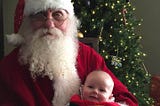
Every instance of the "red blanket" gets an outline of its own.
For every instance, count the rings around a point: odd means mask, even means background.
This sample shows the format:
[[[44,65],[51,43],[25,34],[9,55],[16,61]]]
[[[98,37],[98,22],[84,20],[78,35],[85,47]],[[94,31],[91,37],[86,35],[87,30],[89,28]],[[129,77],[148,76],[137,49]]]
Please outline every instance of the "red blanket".
[[[72,96],[72,97],[70,101],[70,104],[74,104],[74,105],[79,106],[120,106],[120,105],[114,102],[103,102],[97,103],[84,100],[81,100],[80,96],[76,95]],[[73,106],[71,105],[69,105],[71,106]]]

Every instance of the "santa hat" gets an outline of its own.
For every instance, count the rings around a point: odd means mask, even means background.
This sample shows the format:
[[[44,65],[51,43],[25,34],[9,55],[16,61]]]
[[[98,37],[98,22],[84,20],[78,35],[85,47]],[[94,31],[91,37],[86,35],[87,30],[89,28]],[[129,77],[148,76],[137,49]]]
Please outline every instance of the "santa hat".
[[[74,8],[72,2],[71,4],[71,0],[19,0],[16,8],[14,20],[15,20],[14,23],[14,28],[15,32],[18,32],[20,26],[23,18],[23,16],[27,16],[34,13],[38,13],[36,12],[47,10],[48,8],[55,9],[65,9],[70,15],[70,16],[74,15]]]

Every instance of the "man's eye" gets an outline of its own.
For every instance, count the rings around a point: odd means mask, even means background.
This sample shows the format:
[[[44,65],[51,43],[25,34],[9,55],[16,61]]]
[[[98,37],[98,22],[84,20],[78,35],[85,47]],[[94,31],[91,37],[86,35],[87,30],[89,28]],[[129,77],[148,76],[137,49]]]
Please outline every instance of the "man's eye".
[[[43,11],[39,12],[30,16],[33,18],[41,18],[45,17],[46,13],[45,15],[45,12],[41,12]]]
[[[58,20],[59,19],[63,18],[63,14],[60,12],[55,12],[57,13],[53,13],[53,17]]]
[[[46,13],[42,11],[35,14],[36,15],[41,15],[45,16],[46,14]]]

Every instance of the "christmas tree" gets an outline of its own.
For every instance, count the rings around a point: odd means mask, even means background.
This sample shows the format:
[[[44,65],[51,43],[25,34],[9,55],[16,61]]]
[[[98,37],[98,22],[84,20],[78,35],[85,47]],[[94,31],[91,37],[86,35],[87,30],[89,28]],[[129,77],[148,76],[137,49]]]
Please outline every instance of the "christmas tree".
[[[146,54],[142,52],[142,46],[140,43],[142,36],[138,34],[138,28],[141,24],[143,20],[137,19],[136,18],[134,12],[135,8],[131,5],[130,1],[120,0],[73,0],[74,5],[77,17],[81,20],[81,24],[80,31],[84,36],[85,37],[97,37],[99,40],[99,53],[103,56],[105,60],[107,65],[112,71],[128,88],[136,97],[138,99],[139,105],[140,106],[152,106],[153,104],[153,99],[149,98],[150,78],[151,78],[150,74],[146,71],[143,59],[145,55]]]

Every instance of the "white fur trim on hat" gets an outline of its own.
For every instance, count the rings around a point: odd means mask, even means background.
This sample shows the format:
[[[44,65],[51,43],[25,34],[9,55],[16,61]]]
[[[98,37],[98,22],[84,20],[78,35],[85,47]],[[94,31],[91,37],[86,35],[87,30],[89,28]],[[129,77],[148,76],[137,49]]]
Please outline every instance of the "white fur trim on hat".
[[[39,11],[43,11],[48,9],[49,8],[53,9],[57,9],[59,8],[67,10],[70,15],[74,15],[74,8],[72,2],[71,4],[71,0],[25,0],[24,15],[28,16],[28,15],[39,12]]]
[[[14,33],[10,35],[6,35],[8,43],[12,44],[16,46],[22,44],[24,42],[24,38],[19,34],[16,34]]]

